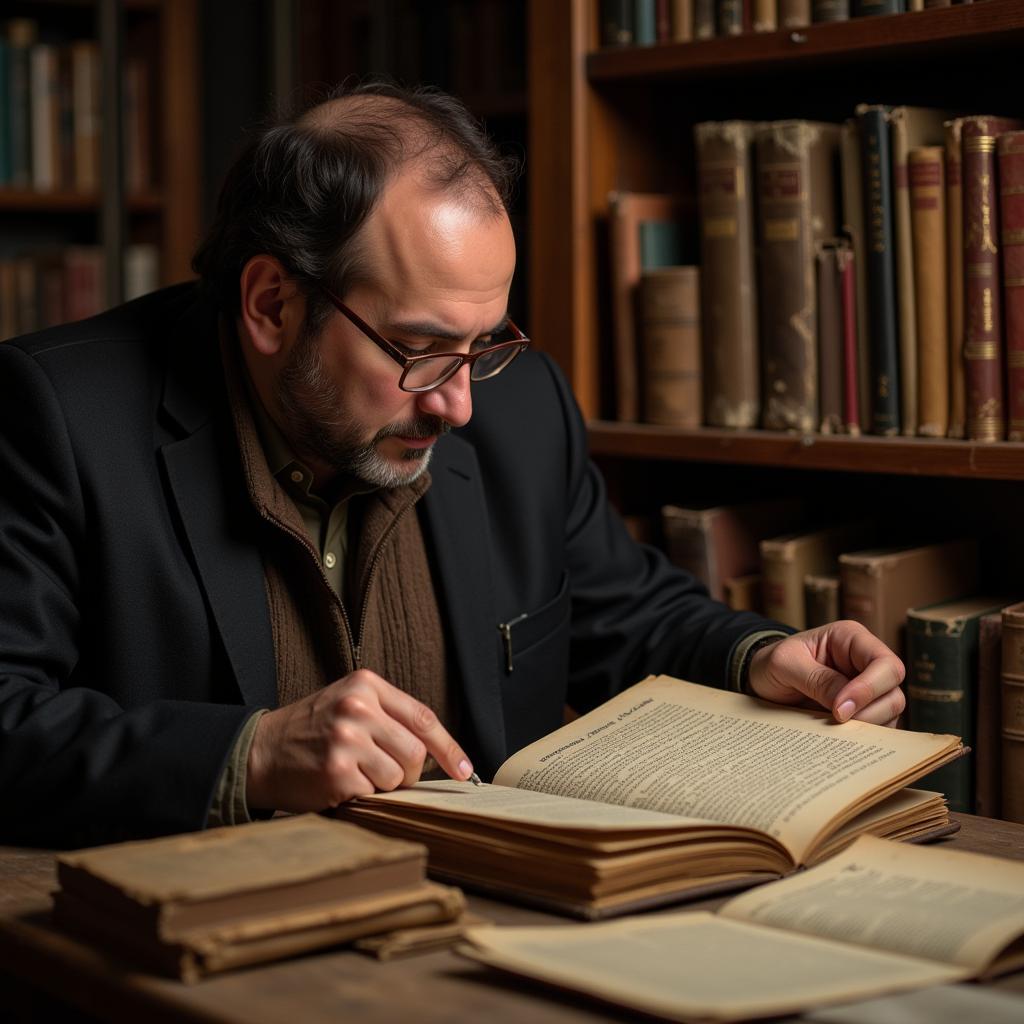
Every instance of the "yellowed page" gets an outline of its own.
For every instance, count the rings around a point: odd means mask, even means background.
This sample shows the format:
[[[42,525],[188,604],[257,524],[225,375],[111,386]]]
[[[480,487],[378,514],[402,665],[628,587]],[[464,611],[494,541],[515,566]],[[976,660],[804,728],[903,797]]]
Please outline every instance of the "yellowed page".
[[[734,898],[718,911],[721,916],[898,953],[961,966],[979,974],[1012,941],[1024,934],[1024,863],[940,848],[911,846],[863,836],[841,854],[806,872]]]
[[[509,758],[496,775],[496,784],[756,828],[780,840],[801,864],[822,828],[864,795],[877,789],[879,798],[903,786],[911,776],[959,745],[957,738],[889,729],[852,721],[839,726],[828,715],[782,707],[741,695],[660,676],[650,678]]]
[[[707,913],[680,913],[630,918],[610,924],[532,928],[479,928],[466,933],[471,946],[459,948],[466,955],[523,975],[587,993],[616,1004],[673,1019],[739,1019],[796,1012],[806,1008],[961,979],[969,975],[967,970],[726,920]]]

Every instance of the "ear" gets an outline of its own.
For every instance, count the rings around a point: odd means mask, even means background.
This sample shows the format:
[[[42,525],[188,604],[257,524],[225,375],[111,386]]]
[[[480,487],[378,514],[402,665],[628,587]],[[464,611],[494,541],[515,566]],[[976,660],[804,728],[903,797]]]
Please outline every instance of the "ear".
[[[268,255],[258,255],[249,259],[240,274],[240,336],[248,341],[254,351],[260,355],[273,357],[288,349],[296,336],[305,311],[304,297],[278,260]]]

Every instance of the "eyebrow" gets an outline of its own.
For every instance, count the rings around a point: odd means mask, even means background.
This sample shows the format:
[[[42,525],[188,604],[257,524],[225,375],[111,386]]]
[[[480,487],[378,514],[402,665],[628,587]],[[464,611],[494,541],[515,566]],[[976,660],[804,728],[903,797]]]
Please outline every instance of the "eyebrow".
[[[463,341],[464,335],[438,323],[427,321],[396,321],[385,326],[382,331],[385,335],[395,333],[407,336],[433,338],[453,342]],[[491,328],[484,331],[477,337],[495,333],[501,330],[507,325],[509,319],[507,310],[498,323]]]

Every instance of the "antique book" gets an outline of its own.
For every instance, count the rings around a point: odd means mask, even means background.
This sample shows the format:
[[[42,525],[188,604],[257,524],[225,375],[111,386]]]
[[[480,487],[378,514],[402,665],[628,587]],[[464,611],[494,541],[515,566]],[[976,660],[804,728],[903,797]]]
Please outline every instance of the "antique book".
[[[1024,823],[1024,603],[1018,603],[1002,610],[1001,703],[1002,762],[1001,787],[1001,817],[1006,820]]]
[[[633,0],[634,12],[634,45],[653,45],[657,40],[656,0]]]
[[[760,255],[759,289],[761,300],[762,426],[767,429],[814,433],[818,424],[818,379],[815,244],[836,234],[836,194],[839,130],[837,125],[798,120],[763,123],[756,128],[757,200]]]
[[[859,548],[874,541],[875,527],[866,523],[853,523],[833,526],[808,533],[796,533],[762,540],[760,545],[761,563],[764,582],[764,615],[800,630],[807,628],[805,605],[805,576],[816,576],[837,571],[839,553]]]
[[[976,591],[978,572],[978,546],[975,540],[961,540],[910,548],[879,549],[844,553],[839,556],[842,596],[843,617],[859,621],[891,648],[897,655],[902,655],[907,611],[911,607],[929,605],[967,595]]]
[[[702,122],[693,128],[697,155],[701,253],[701,321],[705,422],[712,427],[757,428],[760,415],[760,360],[758,344],[757,278],[755,261],[752,157],[754,124],[748,121]]]
[[[812,0],[812,19],[815,23],[822,22],[833,22],[850,20],[850,0]]]
[[[762,574],[758,573],[752,573],[743,576],[726,578],[723,582],[724,602],[735,611],[751,611],[763,614]]]
[[[314,815],[301,815],[190,834],[99,847],[58,855],[57,866],[58,891],[54,895],[54,921],[154,970],[192,982],[207,974],[346,942],[357,937],[452,920],[465,908],[460,892],[425,881],[426,850],[417,844],[387,839],[351,825]]]
[[[30,93],[31,187],[37,191],[51,191],[60,188],[60,105],[58,75],[58,51],[55,45],[48,43],[38,43],[29,50]]]
[[[676,266],[644,271],[641,278],[640,299],[641,373],[643,384],[642,419],[648,423],[685,428],[699,428],[702,422],[699,269],[691,266]]]
[[[673,41],[691,41],[694,37],[694,23],[693,0],[672,0],[670,7],[670,22]]]
[[[715,5],[714,0],[694,0],[694,38],[698,40],[713,38],[715,34]]]
[[[811,0],[778,0],[778,23],[781,28],[799,28],[811,24]]]
[[[917,431],[921,436],[947,437],[949,421],[949,358],[944,169],[944,148],[939,145],[912,149],[908,155],[908,168],[913,246],[913,269],[915,296],[917,356]]]
[[[744,576],[760,570],[759,542],[766,537],[794,529],[803,519],[802,503],[792,499],[766,499],[737,505],[690,508],[668,505],[662,507],[662,528],[667,556],[671,562],[693,574],[707,587],[712,598],[721,601],[725,600],[724,583],[726,579]]]
[[[861,407],[862,403],[860,381],[862,371],[860,355],[860,344],[858,326],[858,309],[856,293],[857,284],[856,269],[858,261],[852,248],[848,246],[841,246],[836,253],[837,271],[839,276],[842,340],[842,415],[844,432],[857,437],[861,432]]]
[[[428,844],[433,877],[497,892],[563,912],[592,918],[627,912],[734,885],[752,884],[824,860],[865,832],[914,840],[947,828],[948,817],[941,795],[903,788],[920,775],[962,754],[957,737],[904,732],[852,721],[838,727],[827,713],[791,708],[663,676],[651,677],[506,759],[491,784],[477,787],[447,780],[351,801],[337,812],[363,826]]]
[[[628,1010],[675,1021],[729,1021],[784,1016],[833,1004],[865,1000],[873,996],[1003,974],[1024,965],[1024,865],[1008,859],[939,848],[911,847],[864,836],[839,856],[802,874],[737,895],[715,911],[638,916],[624,921],[550,928],[525,926],[469,929],[460,953],[486,965],[586,995]],[[836,1021],[933,1020],[931,1016],[905,1012],[871,1013],[856,1006]]]
[[[858,105],[857,112],[861,133],[861,158],[866,241],[865,251],[868,298],[868,334],[870,347],[871,387],[871,431],[876,434],[891,435],[900,433],[900,376],[894,243],[892,172],[888,107],[876,105]]]
[[[998,194],[996,184],[996,137],[1003,132],[1022,127],[1020,122],[998,117],[972,116],[963,119],[962,133],[963,214],[965,289],[965,329],[964,346],[966,397],[966,436],[973,440],[991,442],[1005,439],[1006,417],[1004,399],[1004,344],[1001,313],[1002,295],[999,250]]]
[[[942,144],[944,140],[943,124],[947,115],[934,109],[896,105],[889,112],[892,164],[892,192],[901,391],[901,432],[911,437],[918,432],[919,413],[916,290],[917,285],[914,255],[912,217],[908,168],[909,152],[915,148]]]
[[[979,649],[979,621],[982,616],[997,611],[1009,602],[1003,597],[977,596],[921,608],[911,608],[907,614],[907,678],[906,683],[908,728],[918,731],[956,733],[975,753],[979,749],[976,720],[978,694],[976,684]],[[922,786],[945,793],[952,811],[974,813],[975,757],[968,757],[939,769],[922,781]]]
[[[79,40],[70,45],[70,55],[72,82],[72,117],[74,146],[73,175],[72,181],[76,189],[83,192],[98,191],[100,179],[100,57],[98,44],[91,40]]]
[[[744,0],[716,0],[716,22],[717,36],[731,36],[744,34]]]
[[[819,243],[815,252],[817,288],[818,316],[817,320],[819,417],[818,430],[823,434],[838,434],[844,432],[843,398],[844,394],[844,338],[842,280],[839,267],[839,249],[849,250],[849,243],[844,240],[833,239]]]
[[[964,281],[963,204],[961,147],[962,117],[945,121],[945,158],[947,234],[947,281],[950,383],[948,437],[961,440],[965,435],[966,393],[963,357],[964,320]]]
[[[840,578],[838,574],[830,575],[805,575],[804,582],[805,628],[809,629],[836,621],[840,618]]]
[[[753,7],[752,28],[754,33],[774,32],[778,27],[778,5],[777,0],[753,0]]]
[[[861,17],[902,13],[906,9],[905,0],[853,0],[853,17]]]
[[[609,196],[609,234],[611,265],[611,295],[613,322],[616,416],[620,421],[637,421],[639,417],[638,347],[637,343],[639,287],[642,272],[655,266],[679,263],[678,253],[657,243],[671,239],[670,233],[681,217],[681,206],[678,200],[668,195],[619,191]],[[642,226],[656,224],[666,229],[663,233],[648,231],[642,240]],[[648,251],[645,262],[644,240]]]
[[[1001,817],[1001,666],[1002,620],[1001,612],[982,615],[979,621],[979,630],[977,672],[977,698],[975,765],[975,792],[974,797],[975,813],[980,816],[995,818]]]
[[[845,120],[841,130],[842,230],[851,239],[855,278],[856,327],[856,359],[857,421],[862,431],[871,430],[871,411],[872,405],[868,300],[866,232],[864,214],[860,127],[856,117]]]
[[[634,44],[634,5],[632,0],[601,0],[600,6],[601,28],[601,46],[626,46]]]
[[[997,140],[997,153],[1000,227],[1002,247],[1003,301],[1006,361],[1007,439],[1013,441],[1024,441],[1024,130],[1001,134]]]

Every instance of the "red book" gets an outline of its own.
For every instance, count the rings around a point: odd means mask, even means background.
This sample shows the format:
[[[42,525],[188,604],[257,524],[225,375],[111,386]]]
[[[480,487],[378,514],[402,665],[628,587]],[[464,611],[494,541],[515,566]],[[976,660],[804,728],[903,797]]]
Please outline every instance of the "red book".
[[[1000,135],[997,142],[1000,225],[1001,235],[1008,422],[1008,440],[1024,440],[1024,131],[1014,131]]]
[[[859,435],[861,431],[858,391],[858,339],[855,265],[856,253],[850,248],[843,248],[837,254],[837,260],[840,283],[843,362],[843,419],[847,434]]]

